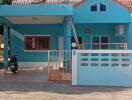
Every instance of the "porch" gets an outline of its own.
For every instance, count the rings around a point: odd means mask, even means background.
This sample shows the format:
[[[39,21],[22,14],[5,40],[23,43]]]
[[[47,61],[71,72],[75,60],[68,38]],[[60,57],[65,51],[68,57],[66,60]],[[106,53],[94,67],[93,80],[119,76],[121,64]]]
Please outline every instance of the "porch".
[[[59,49],[58,45],[59,41],[58,37],[66,37],[62,39],[61,38],[61,42],[66,42],[70,39],[67,37],[71,35],[70,29],[71,31],[70,25],[72,13],[72,9],[73,9],[72,5],[62,3],[64,4],[48,5],[43,6],[39,5],[34,5],[36,6],[30,5],[18,5],[14,6],[8,5],[1,5],[0,11],[1,9],[0,19],[4,26],[4,65],[6,69],[8,66],[8,57],[13,55],[17,55],[18,58],[17,58],[20,63],[22,62],[26,63],[27,62],[36,62],[44,64],[43,62],[47,62],[48,60],[48,55],[47,50],[52,50],[65,49],[63,48],[68,49],[69,46],[65,43],[65,46],[63,43]],[[45,40],[46,44],[48,41],[48,46],[42,43],[41,39],[47,39]],[[33,58],[30,56],[34,56]],[[42,45],[37,45],[40,44]],[[9,54],[10,51],[10,56]],[[39,58],[41,59],[36,59]]]

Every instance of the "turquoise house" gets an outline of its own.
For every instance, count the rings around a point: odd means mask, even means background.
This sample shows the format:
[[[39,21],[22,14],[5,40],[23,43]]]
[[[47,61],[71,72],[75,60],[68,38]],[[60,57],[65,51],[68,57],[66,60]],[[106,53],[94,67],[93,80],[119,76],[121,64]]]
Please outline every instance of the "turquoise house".
[[[12,2],[4,2],[0,7],[0,20],[4,25],[4,64],[6,68],[8,65],[8,54],[9,56],[8,48],[11,56],[16,55],[20,66],[28,67],[47,66],[49,58],[49,52],[62,50],[63,51],[70,51],[77,48],[82,52],[84,49],[84,52],[89,51],[103,51],[107,53],[111,51],[116,50],[122,51],[123,50],[127,51],[132,50],[132,1],[130,0],[24,0],[12,0]],[[76,76],[76,83],[74,79],[73,84],[78,84],[83,85],[88,84],[89,80],[85,82],[86,78],[78,80]],[[86,73],[82,71],[87,69],[80,69],[78,73]],[[65,59],[72,59],[71,54]],[[96,83],[95,80],[91,80],[91,84]],[[99,85],[106,85],[105,81],[104,84]],[[75,52],[73,50],[73,56]],[[132,83],[131,79],[129,83]],[[116,85],[115,83],[111,85]],[[9,42],[7,41],[9,38]],[[75,75],[72,76],[75,77]],[[78,58],[79,60],[79,55]],[[80,77],[82,76],[77,76]]]

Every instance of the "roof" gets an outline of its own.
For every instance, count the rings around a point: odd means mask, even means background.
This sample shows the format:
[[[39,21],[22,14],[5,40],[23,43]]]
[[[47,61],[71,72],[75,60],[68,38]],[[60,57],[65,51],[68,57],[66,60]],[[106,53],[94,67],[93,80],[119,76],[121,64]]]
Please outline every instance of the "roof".
[[[130,11],[132,11],[132,0],[112,0],[122,6]]]
[[[73,6],[77,6],[84,2],[86,0],[27,0],[29,1],[24,0],[20,1],[21,0],[13,0],[12,3],[14,5],[24,5],[37,4],[52,4],[50,5],[55,4],[72,4]]]

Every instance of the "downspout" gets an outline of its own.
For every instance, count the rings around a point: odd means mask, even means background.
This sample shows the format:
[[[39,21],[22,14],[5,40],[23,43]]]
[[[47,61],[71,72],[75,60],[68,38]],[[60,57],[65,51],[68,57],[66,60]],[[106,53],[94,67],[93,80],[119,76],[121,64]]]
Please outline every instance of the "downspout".
[[[72,22],[70,22],[70,23],[72,30],[73,36],[77,46],[77,49],[80,49],[80,45],[78,39],[77,34],[74,23]]]

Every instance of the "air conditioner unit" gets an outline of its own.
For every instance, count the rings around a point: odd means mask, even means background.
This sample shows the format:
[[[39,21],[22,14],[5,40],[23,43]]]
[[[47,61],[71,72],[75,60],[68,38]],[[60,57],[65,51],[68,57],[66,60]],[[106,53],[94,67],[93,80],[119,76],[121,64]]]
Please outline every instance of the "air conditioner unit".
[[[116,26],[115,27],[115,35],[118,36],[124,36],[125,34],[125,25],[118,25]]]

